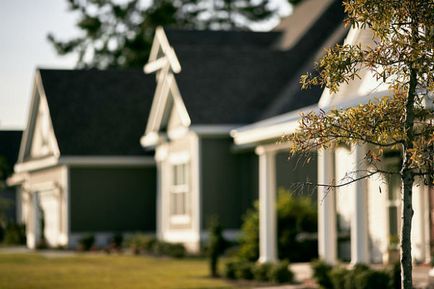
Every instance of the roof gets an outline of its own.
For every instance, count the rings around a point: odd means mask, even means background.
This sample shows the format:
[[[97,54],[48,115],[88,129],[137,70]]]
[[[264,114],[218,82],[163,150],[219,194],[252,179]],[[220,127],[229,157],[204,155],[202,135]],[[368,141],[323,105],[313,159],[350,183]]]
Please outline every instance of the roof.
[[[143,155],[144,153],[139,141],[146,124],[155,88],[155,78],[144,74],[142,70],[62,70],[40,69],[40,73],[49,108],[55,134],[59,147],[61,155],[100,156],[120,156]]]
[[[182,68],[181,72],[175,76],[185,105],[193,124],[213,125],[218,124],[246,124],[261,120],[317,103],[321,94],[322,90],[318,88],[300,92],[299,78],[302,73],[312,69],[314,58],[322,48],[322,46],[342,23],[343,15],[343,10],[339,1],[334,1],[291,49],[282,51],[277,48],[276,44],[281,34],[277,32],[217,31],[185,31],[169,30],[167,34],[170,45],[173,46]]]
[[[17,160],[20,147],[21,138],[22,134],[22,131],[12,130],[0,130],[0,156],[5,158],[7,162],[8,167],[12,170],[13,167]]]
[[[172,46],[177,47],[181,45],[200,46],[214,46],[223,47],[228,46],[241,48],[246,47],[250,48],[254,47],[259,48],[270,48],[277,44],[281,36],[282,32],[258,32],[239,30],[234,30],[228,31],[222,30],[218,31],[214,30],[186,30],[169,28],[165,30],[167,38]]]

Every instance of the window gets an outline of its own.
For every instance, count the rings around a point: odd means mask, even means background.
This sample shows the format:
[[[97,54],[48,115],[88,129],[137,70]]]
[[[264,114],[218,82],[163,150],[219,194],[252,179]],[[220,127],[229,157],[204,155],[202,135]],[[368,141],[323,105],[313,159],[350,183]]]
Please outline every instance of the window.
[[[170,211],[172,216],[187,216],[189,213],[189,189],[189,178],[188,169],[189,167],[187,163],[173,165],[172,176],[172,182],[170,192]]]
[[[388,178],[388,196],[386,206],[387,204],[388,212],[389,236],[399,236],[399,209],[401,190],[401,181],[399,175],[393,175]],[[389,170],[398,171],[396,170],[400,169],[395,166],[389,166]]]

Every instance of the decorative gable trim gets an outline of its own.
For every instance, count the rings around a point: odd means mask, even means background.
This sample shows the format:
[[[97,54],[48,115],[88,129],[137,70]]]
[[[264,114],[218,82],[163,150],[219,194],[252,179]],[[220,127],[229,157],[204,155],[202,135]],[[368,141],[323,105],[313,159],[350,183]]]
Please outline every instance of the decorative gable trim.
[[[34,87],[33,85],[32,97],[28,119],[21,143],[19,152],[18,163],[23,163],[30,160],[32,157],[32,148],[34,143],[35,133],[35,129],[45,129],[44,136],[38,136],[45,138],[47,148],[47,152],[42,152],[40,157],[49,158],[53,157],[58,159],[60,155],[60,151],[54,131],[49,108],[45,92],[43,86],[40,72],[37,70],[35,74]],[[41,109],[45,110],[46,115],[41,117],[46,117],[44,127],[40,128],[36,128],[38,122],[42,121],[40,114]]]
[[[144,70],[147,73],[156,73],[157,85],[148,119],[144,136],[140,140],[143,147],[153,147],[161,141],[161,133],[167,124],[174,109],[180,121],[180,127],[184,127],[186,131],[191,123],[191,121],[175,80],[174,73],[180,73],[181,67],[174,51],[170,45],[164,32],[163,28],[159,27],[156,31],[150,55],[149,62],[145,65]],[[178,137],[179,129],[175,134],[171,133],[168,137]]]
[[[162,27],[157,27],[154,38],[148,62],[144,68],[145,73],[149,74],[157,71],[169,64],[173,73],[178,73],[182,70],[173,48],[170,45],[166,35]]]

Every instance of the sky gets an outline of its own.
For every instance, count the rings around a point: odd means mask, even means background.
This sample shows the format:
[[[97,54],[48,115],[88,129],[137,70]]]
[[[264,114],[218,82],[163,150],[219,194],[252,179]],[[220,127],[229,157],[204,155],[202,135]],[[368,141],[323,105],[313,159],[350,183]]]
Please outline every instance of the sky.
[[[73,68],[76,61],[74,56],[59,57],[46,39],[47,32],[52,32],[58,36],[68,35],[66,39],[78,33],[74,26],[75,20],[77,16],[68,12],[65,0],[0,0],[0,129],[11,129],[24,128],[29,107],[30,97],[33,86],[33,78],[36,67]]]
[[[53,68],[74,68],[76,61],[76,57],[71,55],[67,56],[57,56],[55,51],[47,40],[47,34],[51,32],[62,39],[68,39],[79,33],[74,26],[78,15],[67,11],[67,0],[0,0],[0,130],[21,129],[25,127],[30,102],[30,98],[33,87],[33,79],[36,67]],[[283,0],[273,0],[277,3]]]

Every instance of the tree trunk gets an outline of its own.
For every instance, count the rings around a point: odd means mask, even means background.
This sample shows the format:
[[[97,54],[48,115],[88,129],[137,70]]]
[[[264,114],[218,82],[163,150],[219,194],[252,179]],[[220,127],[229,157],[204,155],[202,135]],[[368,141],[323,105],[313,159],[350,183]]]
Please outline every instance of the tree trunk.
[[[402,215],[401,238],[401,270],[402,274],[401,279],[401,288],[406,289],[413,289],[412,282],[412,265],[411,242],[411,224],[413,215],[412,200],[412,189],[414,181],[414,175],[411,169],[411,151],[413,147],[414,135],[414,108],[417,79],[416,73],[414,69],[410,67],[410,72],[409,87],[407,95],[407,99],[405,105],[405,117],[404,128],[407,133],[407,138],[404,142],[403,147],[403,160],[401,172],[402,184]]]
[[[408,171],[403,173],[402,177],[403,181],[402,204],[402,216],[401,239],[401,270],[402,274],[401,279],[401,288],[406,289],[412,289],[412,265],[411,242],[411,224],[413,215],[412,200],[412,195],[413,177],[411,171]]]

